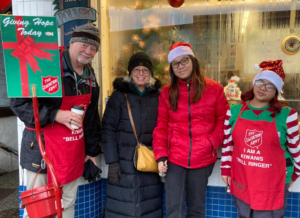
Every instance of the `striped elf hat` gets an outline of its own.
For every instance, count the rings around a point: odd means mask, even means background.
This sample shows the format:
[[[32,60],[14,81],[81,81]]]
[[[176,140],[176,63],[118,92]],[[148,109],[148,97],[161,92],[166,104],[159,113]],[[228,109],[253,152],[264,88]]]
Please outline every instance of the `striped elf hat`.
[[[282,60],[276,60],[274,61],[265,61],[259,64],[260,65],[255,65],[254,68],[257,72],[261,67],[262,69],[262,71],[256,75],[253,81],[253,86],[255,81],[261,79],[265,79],[269,81],[273,84],[274,84],[279,94],[284,84],[285,75],[284,71],[282,67]]]

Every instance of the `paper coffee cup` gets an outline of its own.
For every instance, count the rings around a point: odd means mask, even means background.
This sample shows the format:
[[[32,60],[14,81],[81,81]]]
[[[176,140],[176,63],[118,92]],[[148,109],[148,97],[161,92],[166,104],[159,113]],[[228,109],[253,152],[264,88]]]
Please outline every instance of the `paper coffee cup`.
[[[79,106],[73,105],[71,109],[71,111],[80,115],[83,115],[85,110],[83,107]],[[78,129],[79,127],[73,124],[71,124],[71,127],[74,129]]]

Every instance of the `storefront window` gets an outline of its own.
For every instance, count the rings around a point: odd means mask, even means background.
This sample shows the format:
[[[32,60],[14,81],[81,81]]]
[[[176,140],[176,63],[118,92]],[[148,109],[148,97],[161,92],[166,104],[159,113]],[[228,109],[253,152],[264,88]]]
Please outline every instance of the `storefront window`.
[[[148,0],[125,0],[121,1],[110,0],[106,3],[106,17],[108,26],[106,32],[108,36],[107,41],[102,41],[102,45],[107,43],[109,54],[108,67],[101,73],[109,75],[104,83],[112,84],[114,78],[126,75],[128,61],[131,55],[139,51],[145,51],[153,60],[155,75],[165,84],[169,82],[167,57],[170,45],[175,42],[181,41],[190,43],[196,56],[200,61],[201,68],[205,71],[206,76],[226,86],[232,77],[237,76],[240,80],[236,83],[242,92],[251,88],[253,78],[258,72],[253,69],[254,64],[258,64],[266,60],[282,60],[286,76],[282,97],[287,100],[290,106],[300,112],[300,105],[298,101],[300,94],[300,53],[286,54],[281,47],[283,39],[291,35],[300,36],[300,1],[282,0],[275,1],[249,0],[220,1],[214,0],[188,0],[179,8],[172,8],[167,1],[160,0],[156,1]],[[111,85],[107,91],[108,95],[113,91]],[[299,46],[296,41],[294,46]]]

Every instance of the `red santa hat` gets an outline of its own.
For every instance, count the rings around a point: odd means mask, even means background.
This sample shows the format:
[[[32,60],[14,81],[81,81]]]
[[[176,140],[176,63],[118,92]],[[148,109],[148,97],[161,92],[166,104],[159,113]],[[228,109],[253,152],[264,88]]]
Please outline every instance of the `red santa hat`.
[[[168,62],[170,63],[176,58],[182,55],[190,55],[194,56],[194,54],[191,47],[189,43],[184,43],[180,41],[171,45],[170,50],[168,57]]]
[[[262,71],[256,75],[256,76],[253,81],[253,86],[255,81],[261,79],[265,79],[269,81],[273,84],[274,84],[279,94],[284,84],[285,75],[284,71],[282,67],[282,60],[277,60],[275,61],[265,61],[261,63],[259,64],[261,65],[255,65],[254,68],[255,70],[259,70],[259,68],[262,68]]]

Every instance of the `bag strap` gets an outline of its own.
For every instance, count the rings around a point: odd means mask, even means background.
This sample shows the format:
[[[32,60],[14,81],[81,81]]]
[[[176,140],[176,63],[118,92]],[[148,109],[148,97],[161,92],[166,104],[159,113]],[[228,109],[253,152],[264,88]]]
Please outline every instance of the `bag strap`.
[[[139,146],[139,143],[135,127],[133,119],[130,105],[128,100],[127,95],[128,94],[124,93],[126,99],[128,111],[129,116],[132,128],[135,136],[138,143],[137,143]]]

